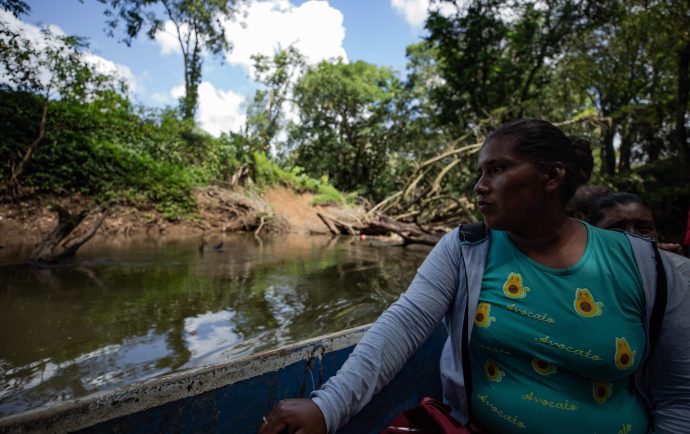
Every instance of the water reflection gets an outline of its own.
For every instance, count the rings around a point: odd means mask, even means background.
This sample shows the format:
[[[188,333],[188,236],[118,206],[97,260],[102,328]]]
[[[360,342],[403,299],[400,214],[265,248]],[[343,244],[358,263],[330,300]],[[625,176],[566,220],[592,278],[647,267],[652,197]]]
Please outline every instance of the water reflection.
[[[406,287],[427,251],[407,249],[371,247],[366,243],[347,239],[289,236],[266,239],[259,245],[253,237],[237,235],[224,238],[223,252],[207,251],[201,255],[198,250],[198,238],[164,241],[132,240],[128,243],[87,245],[73,262],[59,266],[39,268],[16,265],[0,265],[0,416],[114,387],[177,370],[216,363],[304,339],[370,322]]]

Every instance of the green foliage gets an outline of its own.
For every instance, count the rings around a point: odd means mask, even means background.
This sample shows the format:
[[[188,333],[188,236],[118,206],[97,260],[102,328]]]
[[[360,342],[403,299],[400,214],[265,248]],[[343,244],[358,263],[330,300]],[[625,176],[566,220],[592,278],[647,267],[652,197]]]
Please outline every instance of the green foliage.
[[[48,123],[45,145],[38,148],[26,169],[25,185],[38,193],[61,195],[77,193],[93,196],[100,200],[118,198],[144,209],[152,207],[163,213],[166,218],[175,219],[195,211],[195,203],[191,193],[192,187],[223,179],[237,168],[236,150],[226,136],[217,139],[195,129],[190,129],[187,122],[178,120],[170,111],[141,113],[120,95],[112,94],[87,103],[77,103],[66,100],[50,101],[50,109],[53,114]],[[40,99],[30,93],[0,92],[0,112],[4,128],[0,132],[0,159],[3,179],[9,176],[11,155],[20,152],[25,142],[32,134],[40,117]]]
[[[664,233],[668,240],[676,242],[682,239],[685,219],[690,205],[690,185],[685,181],[681,162],[677,159],[663,159],[633,168],[631,171],[607,178],[616,191],[624,191],[636,193],[645,199],[654,211],[655,217],[660,233]]]
[[[312,200],[312,204],[317,205],[346,205],[354,203],[357,200],[358,192],[352,192],[347,194],[343,194],[334,187],[326,182],[322,181],[316,184],[316,194]]]
[[[462,197],[470,195],[475,174],[475,154],[452,151],[481,141],[498,124],[519,117],[535,117],[564,123],[566,133],[591,140],[596,164],[594,180],[643,194],[661,215],[662,226],[687,208],[690,166],[687,127],[690,80],[690,10],[687,2],[588,0],[568,0],[507,2],[500,0],[433,0],[432,5],[455,5],[455,14],[430,13],[426,25],[428,37],[407,49],[408,67],[404,80],[389,69],[359,61],[331,61],[308,67],[293,46],[271,56],[255,56],[254,75],[260,86],[248,108],[245,130],[215,138],[195,127],[196,88],[201,78],[201,47],[217,54],[229,47],[216,25],[218,17],[235,14],[238,1],[154,0],[98,0],[105,4],[111,30],[124,23],[126,43],[143,31],[153,37],[167,18],[179,27],[193,22],[188,38],[180,41],[185,63],[186,96],[180,109],[152,110],[133,106],[109,78],[96,75],[78,55],[86,46],[82,39],[45,34],[44,38],[61,42],[34,47],[6,26],[1,27],[0,52],[8,79],[0,98],[0,172],[5,180],[39,137],[46,144],[37,147],[26,167],[25,181],[33,190],[57,194],[76,192],[105,197],[126,197],[141,206],[154,206],[172,218],[194,210],[190,192],[193,186],[249,176],[261,189],[276,183],[316,193],[315,203],[344,203],[351,199],[338,191],[354,192],[378,201],[403,188],[412,173],[421,176],[406,193],[406,203],[419,204],[415,216],[421,220],[433,214],[436,197],[456,204],[445,208],[453,212],[466,205]],[[25,2],[0,0],[0,6],[23,14]],[[54,73],[49,82],[43,81],[33,59]],[[287,123],[285,113],[292,110],[299,115],[298,121]]]
[[[335,63],[322,62],[315,67],[309,68],[294,88],[294,102],[299,110],[300,122],[291,126],[290,137],[294,164],[304,167],[308,175],[316,177],[327,175],[338,189],[346,191],[361,191],[377,199],[382,199],[391,186],[391,177],[388,168],[389,155],[397,147],[396,133],[398,129],[397,117],[398,99],[402,93],[402,85],[391,70],[359,61],[348,64],[339,61]]]
[[[5,78],[3,85],[15,90],[35,93],[46,99],[58,96],[64,99],[81,101],[104,92],[109,92],[123,85],[112,77],[97,72],[95,66],[84,58],[83,51],[89,46],[83,38],[53,34],[48,28],[41,29],[41,37],[37,40],[29,39],[9,23],[2,20],[0,24],[0,64]]]
[[[296,166],[289,170],[282,168],[275,162],[267,157],[265,153],[256,152],[252,154],[253,159],[254,179],[258,186],[262,188],[273,185],[280,184],[290,187],[299,192],[310,192],[317,193],[313,200],[313,203],[322,205],[329,204],[341,204],[345,205],[354,201],[356,194],[345,195],[330,184],[327,177],[323,177],[318,180],[305,175],[301,167]]]
[[[296,48],[291,46],[284,50],[281,50],[271,59],[264,55],[259,54],[252,56],[254,63],[254,75],[256,80],[264,86],[257,90],[253,100],[247,109],[246,137],[251,144],[252,149],[268,153],[278,132],[284,128],[284,111],[292,92],[292,87],[297,78],[301,75],[305,66],[305,60]]]
[[[0,8],[11,13],[17,17],[23,14],[27,14],[30,10],[29,5],[25,2],[21,0],[0,0]]]
[[[15,147],[8,155],[10,171],[1,186],[3,191],[13,198],[17,198],[22,192],[21,181],[25,168],[38,148],[42,145],[46,136],[48,121],[52,121],[51,100],[59,97],[61,101],[78,105],[88,100],[107,99],[114,93],[125,91],[125,86],[114,77],[97,72],[95,65],[84,56],[84,50],[89,46],[81,38],[53,34],[48,28],[42,29],[40,38],[34,39],[27,37],[9,21],[2,19],[0,23],[0,68],[3,72],[5,80],[0,88],[35,95],[34,101],[39,103],[38,120],[34,128],[24,130],[22,143]]]

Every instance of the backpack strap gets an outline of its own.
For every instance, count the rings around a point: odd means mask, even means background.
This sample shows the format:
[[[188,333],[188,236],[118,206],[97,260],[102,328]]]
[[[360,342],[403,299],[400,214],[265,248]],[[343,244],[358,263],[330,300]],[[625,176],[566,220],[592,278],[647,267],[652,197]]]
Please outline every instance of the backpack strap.
[[[477,222],[465,224],[461,224],[459,227],[459,237],[461,242],[465,242],[474,243],[479,241],[485,238],[488,234],[488,229],[485,223],[483,221]]]
[[[470,404],[472,395],[472,382],[470,361],[468,335],[470,317],[469,310],[469,288],[467,288],[467,298],[465,308],[461,343],[462,361],[462,365],[467,404],[468,408]],[[459,237],[461,242],[465,242],[474,243],[483,240],[488,234],[488,228],[484,222],[474,222],[476,223],[462,224],[459,227]],[[462,256],[462,247],[460,251],[463,263],[465,282],[466,288],[468,285],[466,265]]]
[[[468,310],[469,308],[469,297],[465,307],[464,320],[462,334],[462,341],[461,345],[462,355],[462,364],[463,374],[466,396],[466,403],[469,410],[472,394],[472,380],[468,336],[468,324],[470,319]]]
[[[656,264],[657,277],[656,282],[656,293],[655,300],[650,320],[650,337],[650,354],[654,351],[662,325],[664,315],[667,303],[667,278],[658,246],[656,241],[652,241],[652,245]]]

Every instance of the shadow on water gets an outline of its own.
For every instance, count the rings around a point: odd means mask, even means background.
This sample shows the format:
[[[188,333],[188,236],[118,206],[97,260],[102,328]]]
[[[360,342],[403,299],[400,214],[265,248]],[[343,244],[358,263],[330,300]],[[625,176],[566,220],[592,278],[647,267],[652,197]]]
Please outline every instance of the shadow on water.
[[[198,252],[199,238],[156,241],[143,239],[87,245],[73,261],[48,268],[11,264],[0,265],[0,416],[188,368],[209,365],[372,321],[407,287],[427,250],[374,247],[358,240],[321,237],[287,236],[266,238],[259,244],[251,235],[225,236],[222,251]]]

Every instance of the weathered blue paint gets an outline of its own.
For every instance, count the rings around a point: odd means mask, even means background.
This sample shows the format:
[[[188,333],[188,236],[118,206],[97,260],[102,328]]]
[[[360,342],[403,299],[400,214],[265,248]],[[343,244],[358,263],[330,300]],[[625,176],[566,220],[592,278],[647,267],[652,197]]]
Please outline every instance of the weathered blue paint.
[[[0,433],[49,432],[112,433],[256,433],[261,423],[261,418],[281,399],[293,397],[306,397],[339,369],[367,328],[360,327],[225,364],[176,374],[124,387],[115,391],[77,400],[46,409],[41,409],[0,419]],[[439,326],[390,384],[374,397],[370,403],[339,432],[346,434],[378,433],[397,413],[414,405],[425,395],[440,398],[441,390],[438,359],[447,335],[443,327]]]

